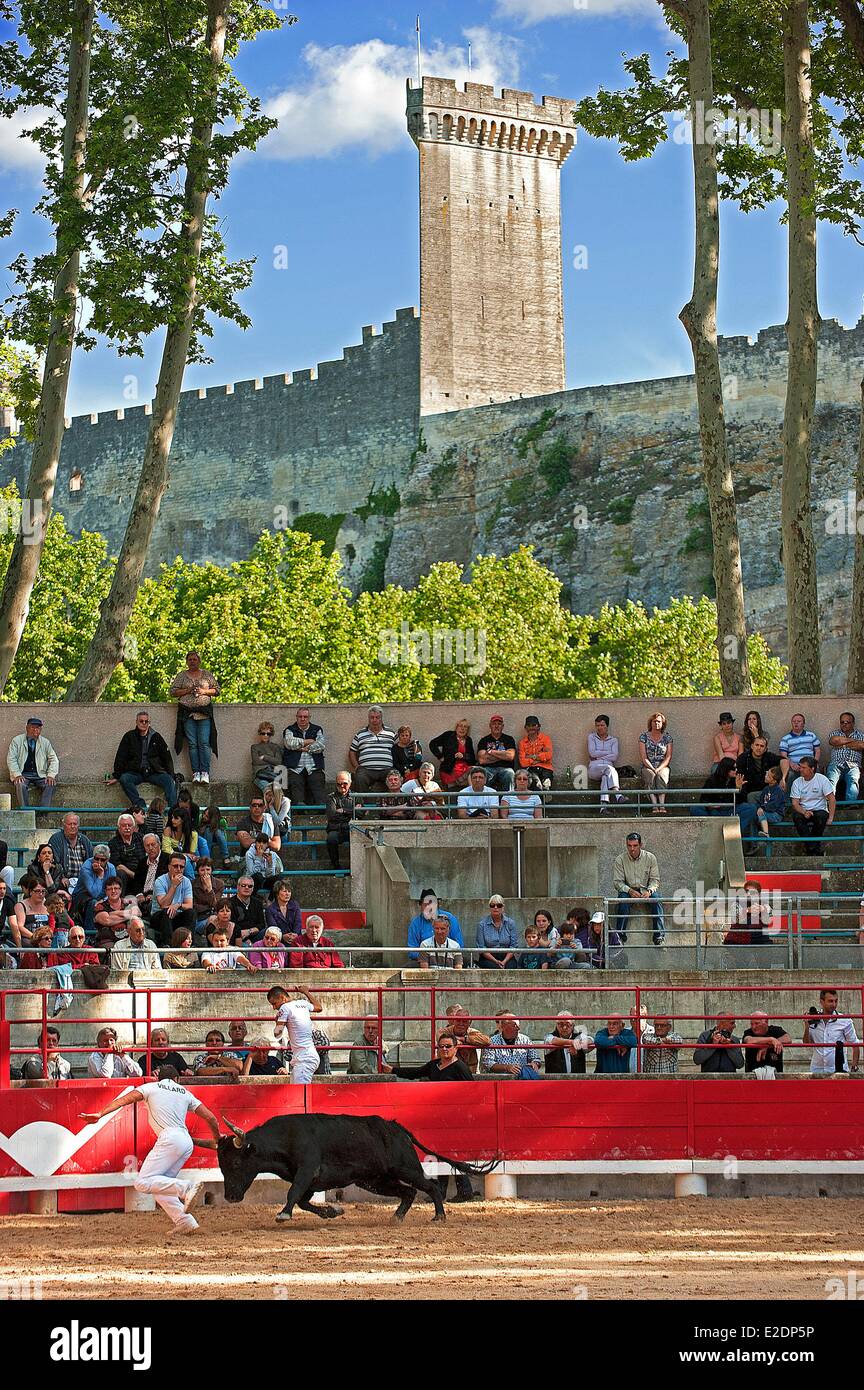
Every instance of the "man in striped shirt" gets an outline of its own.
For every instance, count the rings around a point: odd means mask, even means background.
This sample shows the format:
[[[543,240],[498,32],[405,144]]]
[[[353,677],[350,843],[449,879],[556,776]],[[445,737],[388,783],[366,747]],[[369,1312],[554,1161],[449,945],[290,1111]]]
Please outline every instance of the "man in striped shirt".
[[[791,731],[781,738],[779,746],[783,781],[785,786],[790,771],[795,778],[801,775],[800,759],[806,756],[814,759],[818,768],[821,749],[819,738],[815,733],[805,728],[805,715],[798,713],[791,718]]]
[[[395,731],[385,727],[383,721],[383,709],[376,705],[369,708],[366,727],[355,734],[349,749],[349,761],[354,791],[360,793],[375,790],[386,790],[386,776],[393,768],[393,747],[397,737]]]

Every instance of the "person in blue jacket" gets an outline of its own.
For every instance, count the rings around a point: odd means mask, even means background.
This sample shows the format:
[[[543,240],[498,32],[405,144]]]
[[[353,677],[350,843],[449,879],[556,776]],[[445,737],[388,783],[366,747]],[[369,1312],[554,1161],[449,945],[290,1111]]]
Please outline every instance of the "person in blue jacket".
[[[411,950],[408,957],[409,961],[417,961],[420,943],[432,935],[432,925],[436,917],[445,917],[449,924],[449,936],[464,948],[463,934],[459,921],[454,915],[439,908],[437,894],[433,888],[425,888],[418,899],[419,912],[411,920],[408,927],[407,945]]]
[[[609,1017],[607,1027],[599,1030],[595,1035],[596,1058],[595,1073],[615,1074],[628,1072],[631,1049],[637,1047],[637,1038],[635,1032],[625,1025],[623,1017],[618,1014]]]

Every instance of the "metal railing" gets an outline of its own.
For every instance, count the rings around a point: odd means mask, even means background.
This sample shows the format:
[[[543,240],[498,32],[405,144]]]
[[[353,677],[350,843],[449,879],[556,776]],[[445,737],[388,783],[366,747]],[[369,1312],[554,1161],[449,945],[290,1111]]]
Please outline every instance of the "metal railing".
[[[597,789],[560,788],[547,790],[530,788],[528,794],[540,796],[544,817],[548,807],[556,812],[572,812],[577,816],[591,809],[640,817],[653,813],[658,798],[662,798],[681,811],[701,807],[713,814],[735,816],[735,789],[675,788],[648,789],[640,787],[628,787],[619,793],[604,793]],[[407,806],[403,817],[391,816],[397,824],[405,825],[414,819],[427,819],[426,811],[437,811],[443,819],[465,818],[458,815],[458,798],[471,788],[443,789],[423,794],[434,806],[417,807]],[[376,811],[396,802],[396,809],[402,809],[401,802],[413,800],[401,792],[352,792],[352,796],[362,816],[374,819]],[[497,795],[500,804],[502,797],[515,795],[515,791],[501,792],[487,784],[483,793]],[[509,815],[506,820],[515,825],[528,822]],[[711,796],[710,806],[706,806],[705,795]]]

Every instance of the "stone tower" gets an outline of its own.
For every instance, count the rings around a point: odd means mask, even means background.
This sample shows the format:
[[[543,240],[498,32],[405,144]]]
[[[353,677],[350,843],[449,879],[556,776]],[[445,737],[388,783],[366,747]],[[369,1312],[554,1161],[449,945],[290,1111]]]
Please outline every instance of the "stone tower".
[[[515,398],[561,391],[565,388],[560,207],[560,168],[576,141],[572,101],[546,97],[537,105],[532,94],[505,88],[497,98],[492,87],[467,82],[463,92],[452,80],[424,77],[420,88],[407,84],[407,126],[420,154],[421,347],[420,394],[422,414],[443,412]]]

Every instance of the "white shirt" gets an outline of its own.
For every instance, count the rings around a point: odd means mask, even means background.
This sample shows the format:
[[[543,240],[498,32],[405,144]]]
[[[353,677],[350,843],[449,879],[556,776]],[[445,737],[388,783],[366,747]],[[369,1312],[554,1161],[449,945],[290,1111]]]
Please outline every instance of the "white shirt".
[[[212,965],[218,970],[238,969],[237,960],[242,953],[225,948],[213,950],[203,953],[201,958],[203,966]]]
[[[314,1044],[311,1019],[312,1005],[305,998],[284,1003],[279,1009],[277,1015],[277,1023],[287,1027],[293,1062],[304,1060],[319,1060]],[[278,1029],[280,1037],[283,1030]]]
[[[143,1074],[137,1062],[128,1055],[116,1053],[109,1053],[103,1054],[95,1050],[88,1059],[88,1074],[92,1077],[110,1078],[139,1077]]]
[[[802,808],[809,810],[827,810],[827,796],[834,794],[835,788],[826,776],[818,772],[808,781],[803,776],[795,779],[791,788],[791,797],[800,801]]]
[[[137,1088],[146,1102],[151,1129],[158,1137],[165,1129],[185,1128],[187,1113],[198,1109],[202,1102],[185,1088],[172,1080],[166,1079],[155,1082],[146,1083]]]
[[[460,793],[457,799],[457,807],[467,809],[469,813],[479,811],[487,811],[499,808],[500,802],[498,794],[492,791],[486,791],[476,792],[470,789]]]
[[[810,1037],[814,1042],[828,1044],[814,1049],[810,1066],[811,1074],[835,1073],[835,1043],[840,1042],[850,1045],[856,1045],[858,1041],[852,1019],[835,1015],[827,1016],[819,1015],[817,1019],[809,1024]],[[844,1055],[844,1070],[849,1071],[849,1062],[848,1055]]]
[[[445,942],[439,945],[435,942],[434,935],[421,941],[419,949],[422,957],[428,959],[432,965],[441,968],[452,968],[457,960],[461,963],[462,959],[462,949],[458,942],[448,936]]]

